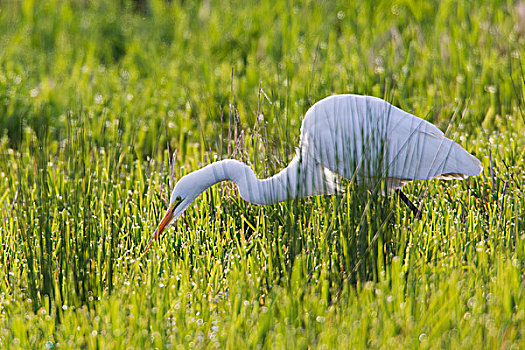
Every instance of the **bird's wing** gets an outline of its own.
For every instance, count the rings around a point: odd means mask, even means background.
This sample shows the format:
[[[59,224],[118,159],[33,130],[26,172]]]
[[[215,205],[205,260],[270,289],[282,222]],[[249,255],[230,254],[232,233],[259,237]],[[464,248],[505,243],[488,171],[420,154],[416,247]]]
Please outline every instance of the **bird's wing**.
[[[435,126],[406,112],[396,109],[386,135],[388,140],[387,149],[389,163],[387,171],[389,176],[401,179],[420,180],[435,178],[463,178],[478,175],[481,171],[481,164],[479,160],[454,141],[448,138]]]

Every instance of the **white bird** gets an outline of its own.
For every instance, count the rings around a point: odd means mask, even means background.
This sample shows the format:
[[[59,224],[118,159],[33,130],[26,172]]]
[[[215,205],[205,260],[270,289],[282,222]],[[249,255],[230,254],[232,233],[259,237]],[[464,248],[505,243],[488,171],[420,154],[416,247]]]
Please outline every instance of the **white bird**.
[[[384,178],[389,191],[397,189],[412,180],[426,180],[434,178],[451,179],[462,179],[480,174],[482,170],[480,161],[455,142],[445,137],[444,133],[432,124],[400,109],[381,99],[375,97],[354,95],[334,95],[315,103],[307,112],[302,123],[299,146],[294,157],[288,166],[277,174],[267,179],[259,179],[248,165],[233,159],[217,161],[184,176],[178,181],[172,193],[169,207],[144,252],[148,250],[154,240],[169,224],[173,223],[200,194],[212,185],[225,180],[233,181],[237,186],[241,197],[250,203],[263,205],[310,196],[339,193],[338,175],[369,187],[377,184],[377,180]]]

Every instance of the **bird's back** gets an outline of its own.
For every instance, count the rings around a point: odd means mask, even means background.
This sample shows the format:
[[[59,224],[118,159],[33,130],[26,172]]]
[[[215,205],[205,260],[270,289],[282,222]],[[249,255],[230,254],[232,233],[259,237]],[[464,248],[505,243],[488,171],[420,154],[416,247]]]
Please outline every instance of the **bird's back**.
[[[481,171],[481,165],[478,159],[471,155],[455,142],[445,137],[442,131],[432,124],[400,109],[381,99],[369,96],[349,95],[336,95],[325,98],[313,105],[306,113],[301,129],[300,153],[302,157],[314,159],[322,166],[349,179],[357,173],[357,178],[386,177],[394,180],[393,184],[416,179],[420,180],[441,177],[445,178],[478,175]]]

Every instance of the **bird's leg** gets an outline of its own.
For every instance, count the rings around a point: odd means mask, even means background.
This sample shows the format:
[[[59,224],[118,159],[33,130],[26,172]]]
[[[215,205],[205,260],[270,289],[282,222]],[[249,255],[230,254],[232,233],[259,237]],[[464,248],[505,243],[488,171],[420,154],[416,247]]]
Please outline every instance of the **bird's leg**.
[[[415,218],[420,219],[422,215],[421,211],[414,205],[400,189],[396,189],[395,191],[400,198],[410,209],[412,211]]]

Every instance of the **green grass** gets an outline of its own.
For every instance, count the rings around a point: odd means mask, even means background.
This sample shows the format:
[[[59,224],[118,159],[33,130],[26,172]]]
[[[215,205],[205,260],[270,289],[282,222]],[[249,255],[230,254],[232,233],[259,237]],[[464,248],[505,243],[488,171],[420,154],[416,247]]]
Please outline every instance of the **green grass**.
[[[525,15],[513,1],[470,2],[440,1],[359,2],[315,1],[290,2],[258,1],[203,2],[150,0],[145,12],[137,11],[130,1],[0,1],[0,339],[1,348],[207,348],[523,348],[525,333],[525,195],[524,191],[525,103]],[[233,157],[250,163],[261,178],[285,166],[294,153],[303,114],[313,102],[333,93],[357,93],[383,97],[400,107],[434,123],[483,161],[484,174],[466,181],[429,181],[407,186],[407,196],[424,204],[422,221],[393,198],[378,197],[349,187],[344,196],[308,199],[264,207],[244,203],[230,184],[219,185],[206,192],[144,257],[140,254],[165,209],[172,181],[214,159]]]

